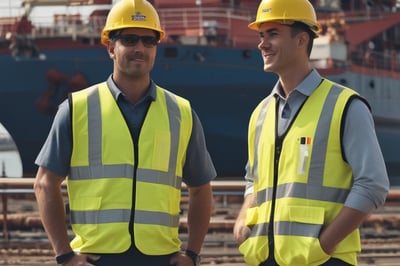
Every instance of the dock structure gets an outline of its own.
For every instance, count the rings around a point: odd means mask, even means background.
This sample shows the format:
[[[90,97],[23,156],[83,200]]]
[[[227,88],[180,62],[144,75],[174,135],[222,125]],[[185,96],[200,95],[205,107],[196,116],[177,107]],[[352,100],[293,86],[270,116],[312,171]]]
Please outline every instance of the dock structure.
[[[18,253],[17,249],[24,249],[31,250],[32,259],[39,257],[52,261],[53,257],[50,244],[42,227],[35,200],[33,186],[35,178],[0,178],[0,193],[2,201],[2,213],[0,217],[3,234],[0,249],[7,250],[12,258],[14,251]],[[206,236],[202,251],[203,260],[202,265],[212,265],[216,264],[223,265],[240,266],[245,265],[242,257],[238,251],[238,246],[233,237],[233,228],[237,214],[242,204],[245,187],[245,180],[221,180],[211,181],[214,199],[214,207],[212,216],[210,221],[209,232]],[[397,263],[400,258],[400,231],[398,227],[400,223],[400,188],[390,190],[384,207],[371,214],[361,227],[362,247],[362,252],[359,257],[359,266],[371,265],[380,266],[393,262]],[[184,247],[188,235],[186,230],[188,198],[187,188],[183,183],[182,188],[180,231],[180,237]],[[24,200],[34,208],[24,213],[15,210],[15,205]],[[65,181],[62,185],[63,195],[68,197]],[[15,230],[16,226],[13,222],[14,218],[23,227]],[[73,234],[70,229],[69,234],[72,238]],[[15,265],[27,265],[25,264],[11,264]],[[3,262],[0,257],[0,264]]]

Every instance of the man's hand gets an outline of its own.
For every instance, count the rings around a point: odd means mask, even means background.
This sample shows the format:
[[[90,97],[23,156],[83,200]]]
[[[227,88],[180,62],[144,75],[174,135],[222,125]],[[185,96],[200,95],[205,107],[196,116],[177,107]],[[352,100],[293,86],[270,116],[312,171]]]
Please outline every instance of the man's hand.
[[[249,227],[245,226],[243,221],[241,221],[237,220],[235,224],[233,234],[234,232],[234,237],[238,244],[240,244],[244,242],[250,235],[251,231]]]
[[[188,256],[186,255],[182,252],[178,252],[171,258],[170,263],[171,265],[178,266],[194,266],[192,259]]]
[[[242,206],[237,217],[234,227],[233,232],[235,240],[240,244],[246,240],[250,235],[251,231],[249,227],[245,225],[247,209],[248,209],[255,206],[255,199],[253,194],[248,194],[245,198]]]

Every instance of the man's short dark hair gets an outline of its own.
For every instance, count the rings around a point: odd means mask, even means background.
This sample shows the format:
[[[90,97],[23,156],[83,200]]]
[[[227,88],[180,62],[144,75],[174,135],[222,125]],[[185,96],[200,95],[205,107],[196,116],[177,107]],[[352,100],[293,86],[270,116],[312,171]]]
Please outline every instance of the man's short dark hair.
[[[309,28],[311,27],[306,24],[298,21],[296,21],[291,25],[290,26],[292,30],[292,37],[296,36],[297,34],[301,32],[305,32],[308,33],[310,41],[309,41],[307,49],[308,53],[309,57],[310,56],[313,45],[314,39],[316,36],[316,34]]]

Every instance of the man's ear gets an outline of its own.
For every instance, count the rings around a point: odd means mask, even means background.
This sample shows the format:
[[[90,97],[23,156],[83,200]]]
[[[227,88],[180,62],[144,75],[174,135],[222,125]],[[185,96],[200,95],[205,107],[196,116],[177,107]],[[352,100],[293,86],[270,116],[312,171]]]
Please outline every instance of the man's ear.
[[[298,40],[298,45],[299,47],[303,46],[307,46],[309,41],[309,37],[310,38],[308,33],[304,32],[300,32],[297,36]]]
[[[113,59],[114,59],[115,55],[114,51],[115,45],[110,41],[108,41],[107,46],[107,51],[109,55],[110,58]]]

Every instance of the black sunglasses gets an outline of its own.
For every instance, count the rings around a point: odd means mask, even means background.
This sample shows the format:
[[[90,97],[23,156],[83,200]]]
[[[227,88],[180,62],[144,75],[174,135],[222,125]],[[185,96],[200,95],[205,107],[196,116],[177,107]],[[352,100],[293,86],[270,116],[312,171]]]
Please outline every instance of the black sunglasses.
[[[140,40],[146,48],[151,48],[157,45],[158,44],[158,40],[156,37],[150,36],[141,36],[134,34],[127,34],[125,35],[117,35],[112,38],[113,43],[114,42],[118,40],[120,40],[123,45],[126,46],[136,46],[139,41]]]

